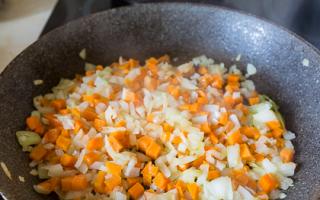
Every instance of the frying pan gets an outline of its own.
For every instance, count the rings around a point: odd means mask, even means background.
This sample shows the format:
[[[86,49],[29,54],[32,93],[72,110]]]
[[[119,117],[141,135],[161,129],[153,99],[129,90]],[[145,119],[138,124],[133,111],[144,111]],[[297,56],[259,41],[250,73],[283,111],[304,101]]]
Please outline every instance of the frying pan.
[[[98,64],[109,64],[120,56],[142,59],[152,56],[159,56],[167,53],[173,57],[178,57],[181,62],[196,56],[204,54],[210,57],[215,58],[216,62],[225,62],[227,66],[234,63],[233,59],[239,54],[243,55],[241,61],[236,64],[242,68],[247,62],[253,63],[258,69],[258,73],[253,79],[257,84],[258,91],[266,94],[273,98],[279,104],[287,124],[288,129],[296,133],[297,137],[294,141],[296,151],[295,162],[299,163],[294,177],[295,185],[287,191],[287,199],[293,200],[308,199],[318,199],[320,195],[320,108],[319,104],[320,70],[320,54],[316,49],[302,39],[287,31],[282,28],[251,16],[218,7],[190,4],[168,3],[164,4],[148,4],[111,10],[86,17],[70,23],[47,34],[24,51],[13,61],[9,65],[0,77],[0,160],[6,163],[13,176],[11,181],[0,171],[0,193],[8,199],[24,200],[57,199],[56,195],[42,196],[34,192],[31,186],[39,181],[29,174],[28,157],[21,149],[15,138],[15,132],[25,128],[25,119],[32,110],[32,97],[49,92],[52,87],[57,84],[61,77],[73,78],[74,74],[83,72],[84,62],[79,58],[78,53],[85,47],[88,54],[88,61]],[[34,79],[43,79],[45,84],[38,86],[32,85]],[[302,59],[308,59],[310,63],[308,67],[302,65]],[[26,183],[18,182],[18,175],[25,177]]]

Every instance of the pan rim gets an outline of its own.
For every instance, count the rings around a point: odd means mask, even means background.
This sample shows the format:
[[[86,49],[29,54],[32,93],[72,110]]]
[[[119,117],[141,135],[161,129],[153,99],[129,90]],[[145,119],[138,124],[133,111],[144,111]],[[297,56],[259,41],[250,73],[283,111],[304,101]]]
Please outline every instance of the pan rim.
[[[247,17],[253,20],[257,20],[261,22],[265,25],[273,27],[284,32],[289,36],[300,42],[305,45],[317,55],[320,60],[320,50],[313,45],[301,36],[286,28],[272,21],[250,13],[247,13],[243,11],[230,8],[218,5],[207,4],[203,3],[185,2],[159,2],[155,3],[142,3],[126,6],[114,8],[108,10],[102,11],[95,13],[76,19],[70,21],[60,26],[53,29],[44,35],[28,46],[15,57],[4,69],[0,74],[0,82],[3,75],[4,76],[13,63],[27,51],[33,46],[38,43],[41,43],[45,38],[58,32],[62,30],[66,27],[71,25],[75,23],[79,23],[81,21],[89,21],[94,18],[98,18],[99,16],[107,14],[113,12],[118,12],[122,10],[128,10],[144,7],[169,7],[167,6],[176,7],[186,7],[184,6],[198,7],[204,9],[214,9],[234,14],[240,15],[244,17]]]

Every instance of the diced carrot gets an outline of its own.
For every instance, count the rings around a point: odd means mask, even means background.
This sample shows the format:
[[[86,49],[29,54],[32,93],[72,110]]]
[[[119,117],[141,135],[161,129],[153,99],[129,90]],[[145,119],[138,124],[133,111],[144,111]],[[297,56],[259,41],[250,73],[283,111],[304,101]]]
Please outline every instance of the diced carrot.
[[[100,132],[101,130],[102,132],[102,128],[106,126],[106,121],[98,118],[97,118],[93,120],[95,121],[94,122],[93,125],[96,130]]]
[[[90,108],[86,108],[81,114],[82,117],[89,121],[92,121],[97,118],[97,114],[95,113],[94,109]]]
[[[165,122],[162,124],[162,126],[164,131],[172,132],[174,129],[174,127]]]
[[[136,91],[141,88],[142,84],[142,83],[132,80],[128,79],[125,79],[125,82],[124,82],[126,86],[127,87],[133,91]]]
[[[141,137],[140,137],[137,142],[138,146],[138,148],[142,150],[142,151],[146,151],[148,147],[154,139],[151,137],[146,135]]]
[[[131,58],[128,60],[129,66],[129,68],[133,68],[139,66],[139,61]]]
[[[223,85],[223,80],[221,76],[216,74],[217,75],[212,75],[213,83],[212,81],[212,86],[218,89],[222,89]]]
[[[101,71],[105,68],[101,65],[97,65],[96,67],[96,71]]]
[[[240,171],[240,172],[233,174],[232,174],[234,182],[235,181],[237,182],[235,183],[245,186],[249,183],[250,179],[250,178],[246,173],[245,171],[241,170]]]
[[[184,110],[189,110],[190,106],[189,104],[183,104],[179,106],[179,109]]]
[[[158,64],[158,60],[156,58],[152,57],[150,57],[150,58],[146,60],[146,64],[147,66],[150,65],[154,65]]]
[[[201,105],[209,103],[208,102],[208,101],[207,97],[198,97],[197,102],[197,103]]]
[[[73,167],[76,161],[76,158],[74,156],[67,154],[65,154],[60,157],[60,161],[61,165],[65,166],[66,167]]]
[[[253,142],[253,144],[248,145],[251,152],[255,152],[256,150],[256,146]]]
[[[58,186],[60,181],[59,178],[55,177],[54,177],[37,184],[36,188],[37,187],[43,191],[44,191],[49,194],[49,193],[54,191],[57,186]]]
[[[200,75],[204,75],[208,73],[208,69],[204,66],[200,66],[198,69],[198,72]]]
[[[186,163],[188,164],[178,165],[178,170],[183,171],[184,171],[190,167],[190,163]]]
[[[276,146],[280,149],[282,149],[283,148],[285,143],[284,144],[284,139],[282,138],[276,138]]]
[[[114,188],[121,185],[121,176],[112,174],[111,177],[110,177],[104,181],[105,185],[105,190],[109,192],[112,192]]]
[[[94,85],[94,80],[89,80],[87,83],[88,86],[90,87],[94,87],[95,83]]]
[[[204,148],[205,151],[214,150],[216,149],[212,146],[207,146],[207,144]]]
[[[259,130],[256,128],[254,127],[244,126],[240,128],[240,130],[241,134],[242,134],[248,137],[249,138],[251,138],[257,140],[260,136]]]
[[[81,174],[82,175],[77,175],[73,177],[72,186],[72,190],[83,190],[87,188],[88,184],[88,183],[87,179],[85,175]]]
[[[42,160],[45,156],[47,154],[48,150],[44,148],[42,144],[38,144],[37,146],[33,148],[30,154],[31,155],[29,155],[32,160],[38,161]]]
[[[281,128],[275,128],[277,129],[273,129],[272,132],[273,137],[277,138],[281,138],[282,134],[283,136],[284,130]]]
[[[225,88],[226,91],[232,93],[235,91],[239,91],[240,87],[240,84],[238,83],[230,83],[226,85]],[[231,102],[232,104],[233,106],[233,104],[237,102],[235,101],[237,100],[233,99],[233,97],[229,96],[230,100],[229,98],[229,102]],[[229,105],[231,105],[230,103]],[[232,99],[232,102],[231,101]]]
[[[190,194],[192,200],[197,200],[199,199],[200,187],[199,188],[198,184],[194,183],[187,183],[187,189]]]
[[[225,126],[225,130],[226,132],[230,132],[234,127],[234,123],[230,121],[229,120]]]
[[[167,184],[166,192],[167,191],[169,191],[175,188],[175,183],[173,182],[171,182]]]
[[[253,105],[258,104],[260,100],[259,101],[259,97],[252,97],[248,99],[250,105]]]
[[[260,187],[264,192],[269,193],[273,190],[277,188],[278,188],[279,184],[279,183],[276,177],[272,174],[266,174],[261,177],[260,178],[258,182],[258,183]]]
[[[136,199],[138,199],[144,192],[144,187],[139,183],[137,183],[133,185],[128,191],[129,194],[131,198]]]
[[[153,159],[159,158],[158,157],[160,154],[162,150],[162,148],[159,144],[154,141],[147,147],[146,154],[146,155],[152,158]]]
[[[40,120],[37,116],[31,116],[26,119],[26,123],[29,129],[30,129],[41,135],[43,134],[45,130],[43,125],[42,124]]]
[[[99,160],[100,159],[100,155],[98,153],[94,152],[90,152],[88,153],[84,156],[84,160],[87,164],[89,166],[94,163],[94,162]]]
[[[235,83],[239,82],[240,78],[240,76],[235,74],[229,74],[227,78],[228,83]]]
[[[288,163],[286,162],[291,162],[293,159],[294,154],[294,150],[289,148],[283,148],[280,152],[280,156],[282,160],[282,161]]]
[[[226,125],[228,121],[228,113],[224,112],[222,113],[221,114],[221,115],[219,119],[219,123],[223,125]]]
[[[45,115],[44,113],[44,118],[48,121],[50,126],[53,127],[60,127],[62,126],[60,121],[53,115],[55,114],[50,113],[46,113]]]
[[[169,85],[167,89],[169,94],[176,98],[178,98],[180,94],[179,86]]]
[[[123,150],[124,148],[124,146],[114,137],[109,137],[109,141],[113,149],[117,152],[119,152]]]
[[[158,86],[158,80],[155,78],[148,76],[147,75],[144,79],[144,84],[145,88],[146,88],[151,91],[154,91]]]
[[[215,134],[214,133],[210,133],[209,136],[210,140],[212,144],[216,144],[220,141],[219,140]]]
[[[47,161],[51,164],[56,164],[60,162],[60,159],[53,150],[48,150],[48,151],[43,159],[45,161]]]
[[[75,74],[75,80],[78,82],[82,82],[82,78],[83,76],[79,74]]]
[[[120,132],[114,132],[109,135],[109,137],[113,137],[125,148],[129,148],[130,146],[129,134],[128,133],[123,131],[118,131]]]
[[[68,150],[71,143],[71,139],[61,135],[57,138],[56,142],[56,146],[60,148],[65,151],[67,151]]]
[[[126,124],[127,123],[123,120],[120,121],[115,124],[115,127],[124,127]]]
[[[101,171],[100,170],[94,180],[93,185],[95,192],[101,193],[105,193],[106,192],[105,189],[104,181],[105,177],[105,172]]]
[[[51,102],[51,106],[57,111],[61,110],[62,109],[66,108],[66,103],[64,99],[56,99],[52,101]]]
[[[140,168],[144,167],[143,166],[143,165],[142,161],[138,159],[136,165],[135,163],[135,167]]]
[[[87,146],[86,148],[90,151],[97,150],[101,149],[103,145],[103,141],[102,137],[95,137],[88,141]]]
[[[151,74],[157,74],[158,70],[157,63],[158,65],[158,60],[152,57],[147,60],[146,61],[146,65],[148,69],[153,73]]]
[[[250,161],[254,160],[254,158],[251,152],[250,151],[250,150],[247,144],[241,144],[240,147],[240,155],[243,160]]]
[[[242,111],[244,115],[245,113],[245,115],[249,114],[249,109],[242,103],[240,103],[236,105],[235,108],[236,109]]]
[[[69,138],[70,136],[70,135],[68,130],[62,129],[60,135],[61,136]]]
[[[74,122],[74,131],[73,129],[74,133],[78,133],[80,129],[84,127],[84,126],[81,120],[80,119],[76,119]]]
[[[158,167],[154,166],[151,161],[150,160],[141,172],[142,176],[143,174],[143,181],[144,185],[150,185],[151,183],[152,177],[156,176],[158,172]]]
[[[153,122],[154,116],[151,112],[150,115],[149,113],[146,117],[146,120],[149,122]]]
[[[87,83],[88,86],[93,87],[94,87],[94,81],[93,80],[89,80]]]
[[[161,172],[158,172],[158,173],[154,179],[154,181],[153,179],[155,185],[160,189],[164,191],[165,190],[167,185],[169,181]]]
[[[63,115],[65,115],[69,114],[69,109],[62,109],[58,111],[60,112],[59,113]]]
[[[155,166],[155,164],[154,166],[150,160],[148,163],[148,165],[147,167],[146,165],[147,169],[152,176],[155,176],[156,175],[158,171],[158,167]]]
[[[107,161],[109,162],[106,162],[107,173],[108,172],[110,174],[121,176],[122,166],[112,162]]]
[[[277,120],[273,120],[275,121],[270,121],[265,124],[272,130],[276,129],[281,128],[281,125],[279,121]]]
[[[88,185],[88,183],[87,179],[85,175],[81,174],[82,175],[77,175],[73,176],[65,177],[61,179],[61,187],[62,191],[77,191],[86,189]]]
[[[134,177],[132,178],[127,178],[127,182],[129,186],[130,187],[137,183],[141,182],[141,178],[139,177]]]
[[[56,141],[61,132],[59,129],[55,128],[53,129],[51,129],[47,131],[44,135],[43,140],[46,143],[53,143],[53,145]]]
[[[94,96],[92,95],[83,95],[82,98],[83,101],[90,103],[90,105],[93,105],[94,103]]]
[[[164,62],[169,62],[170,60],[170,56],[169,56],[166,54],[158,58],[158,61],[159,63]]]
[[[170,78],[169,82],[170,84],[177,85],[179,82],[177,78],[179,76],[174,76]]]
[[[89,70],[85,72],[86,77],[87,76],[90,76],[94,74],[96,72],[93,70]]]
[[[236,131],[230,135],[227,139],[227,141],[229,145],[233,145],[237,143],[240,144],[238,143],[242,143],[242,136],[239,130]]]
[[[172,144],[177,145],[179,145],[182,141],[181,137],[177,136],[175,136],[172,141]]]
[[[183,181],[179,180],[177,181],[175,186],[178,192],[180,198],[184,198],[184,192],[186,189],[186,185]]]
[[[195,160],[192,162],[192,166],[196,168],[200,167],[200,165],[204,162],[205,158],[205,156],[203,155],[201,156],[200,156]]]
[[[249,180],[246,186],[253,190],[255,192],[256,192],[258,188],[257,181],[250,178],[249,179]]]
[[[190,102],[190,93],[187,91],[185,91],[181,93],[181,95],[183,98],[185,102]]]
[[[81,114],[80,116],[80,112],[79,109],[75,108],[71,108],[73,109],[70,109],[70,111],[72,115],[73,116],[77,118],[80,118]]]
[[[211,83],[212,79],[212,77],[208,74],[206,74],[202,76],[199,78],[199,83],[201,88],[205,88]]]
[[[236,102],[235,101],[232,97],[233,96],[225,96],[224,99],[224,103],[226,107],[231,108],[233,107]]]
[[[189,109],[189,111],[195,113],[199,111],[200,107],[201,106],[197,103],[192,103],[194,104],[190,104]]]
[[[221,176],[221,174],[218,170],[214,169],[215,170],[210,170],[208,173],[208,177],[207,177],[209,181],[210,181],[217,178]]]
[[[256,161],[259,162],[263,160],[264,159],[266,158],[261,154],[258,154],[258,153],[254,155]]]
[[[133,91],[127,90],[123,90],[126,91],[122,93],[122,99],[127,102],[133,102],[135,98],[135,93]]]
[[[211,129],[209,124],[207,121],[206,123],[202,123],[200,126],[200,130],[207,134],[210,133],[211,133]]]

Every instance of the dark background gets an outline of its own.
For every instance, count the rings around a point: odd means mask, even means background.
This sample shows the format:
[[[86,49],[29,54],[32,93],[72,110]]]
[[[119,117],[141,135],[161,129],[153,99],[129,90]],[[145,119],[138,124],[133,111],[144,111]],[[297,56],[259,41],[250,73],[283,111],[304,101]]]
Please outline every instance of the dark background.
[[[60,26],[69,21],[89,14],[117,7],[143,3],[158,2],[194,2],[203,3],[222,6],[237,10],[239,10],[256,15],[274,22],[285,27],[301,36],[318,48],[320,50],[320,0],[183,0],[176,0],[172,1],[166,0],[159,1],[159,0],[86,0],[59,0],[48,22],[43,31],[44,34],[56,27]]]

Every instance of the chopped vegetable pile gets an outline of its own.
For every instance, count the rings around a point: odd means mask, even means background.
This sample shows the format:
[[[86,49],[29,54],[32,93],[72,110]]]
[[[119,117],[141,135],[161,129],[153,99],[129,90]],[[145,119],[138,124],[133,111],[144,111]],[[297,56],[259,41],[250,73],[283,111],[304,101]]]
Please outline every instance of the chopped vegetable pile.
[[[278,106],[268,97],[257,92],[254,83],[247,78],[256,73],[256,69],[252,64],[248,64],[245,76],[234,64],[228,69],[222,64],[215,64],[213,60],[204,56],[198,57],[187,63],[177,66],[171,65],[168,55],[157,58],[150,58],[141,66],[137,60],[120,58],[119,61],[106,66],[87,64],[85,75],[78,75],[72,80],[64,79],[47,95],[34,97],[35,110],[26,120],[27,130],[17,132],[18,141],[25,151],[30,152],[32,174],[44,180],[33,188],[38,192],[44,194],[54,192],[62,199],[78,200],[83,199],[115,199],[119,200],[132,199],[185,199],[189,200],[206,199],[242,200],[286,198],[284,191],[294,184],[289,176],[293,176],[296,165],[293,161],[294,149],[291,141],[296,135],[286,130],[284,122],[278,110]]]

